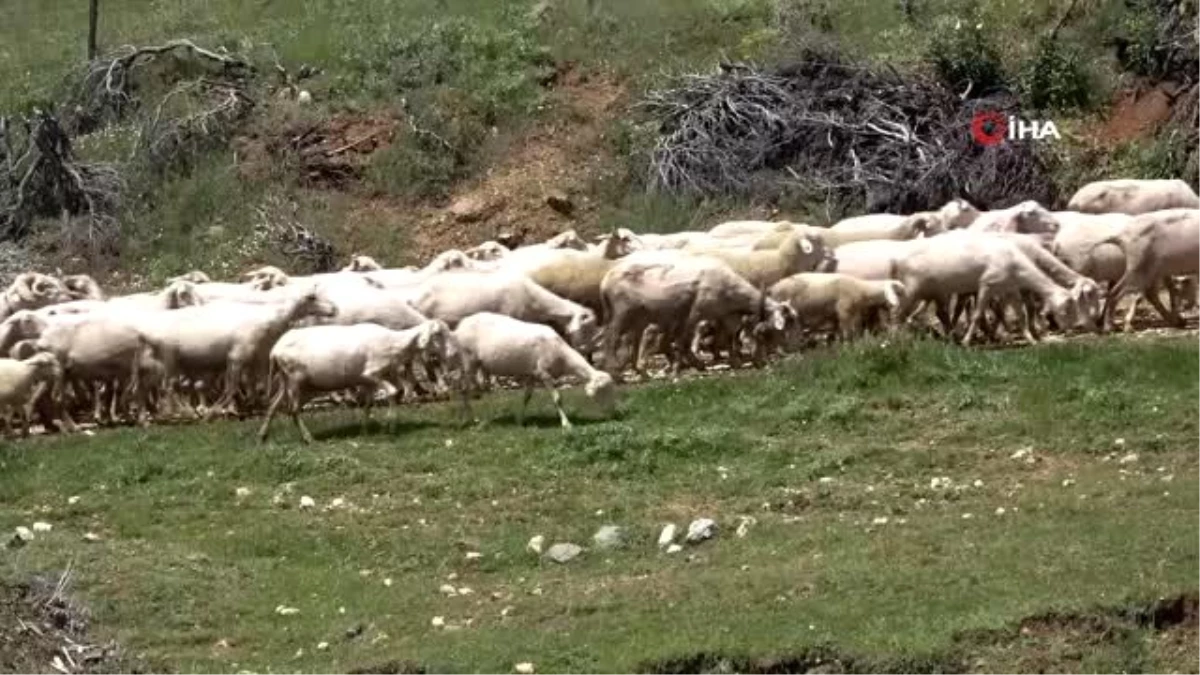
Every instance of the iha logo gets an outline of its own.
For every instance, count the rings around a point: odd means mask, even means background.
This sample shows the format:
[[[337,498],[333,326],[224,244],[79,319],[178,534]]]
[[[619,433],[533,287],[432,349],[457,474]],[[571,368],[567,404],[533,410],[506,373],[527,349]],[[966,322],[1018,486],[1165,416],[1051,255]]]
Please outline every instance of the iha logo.
[[[975,114],[971,124],[971,133],[977,143],[984,146],[993,146],[1006,141],[1031,139],[1040,141],[1048,137],[1058,140],[1062,139],[1053,121],[1026,120],[994,111],[983,111]]]

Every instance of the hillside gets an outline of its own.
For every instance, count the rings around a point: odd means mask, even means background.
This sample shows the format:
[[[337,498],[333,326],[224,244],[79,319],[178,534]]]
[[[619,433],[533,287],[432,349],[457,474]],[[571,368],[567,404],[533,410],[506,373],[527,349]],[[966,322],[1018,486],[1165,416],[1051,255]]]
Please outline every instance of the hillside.
[[[543,0],[537,3],[424,0],[396,4],[377,0],[312,4],[158,1],[150,13],[136,0],[103,0],[99,18],[100,76],[125,45],[151,46],[182,38],[248,65],[232,80],[228,69],[177,50],[129,69],[129,98],[118,106],[82,74],[86,5],[16,0],[14,20],[0,27],[1,113],[28,114],[36,108],[58,110],[75,130],[74,149],[80,163],[111,163],[123,181],[102,228],[50,198],[0,250],[5,273],[33,264],[112,273],[109,283],[142,285],[196,267],[227,277],[261,261],[322,268],[364,250],[389,263],[416,262],[444,249],[503,235],[529,241],[572,227],[590,234],[618,225],[659,232],[704,225],[723,214],[764,215],[779,213],[817,223],[868,206],[861,199],[825,204],[778,188],[696,194],[651,189],[649,157],[661,121],[639,104],[650,91],[675,85],[679,73],[711,73],[719,61],[784,65],[815,49],[869,67],[952,83],[964,73],[1062,127],[1065,141],[1036,151],[1046,173],[1029,179],[1054,200],[1091,176],[1195,174],[1186,135],[1195,114],[1194,78],[1186,75],[1195,51],[1164,51],[1163,45],[1196,9],[1192,0],[981,0],[975,3],[765,0],[720,0],[632,3],[609,0]],[[239,105],[212,113],[235,86]],[[1000,201],[1025,198],[1015,186]],[[300,88],[312,94],[308,105],[295,99]],[[794,158],[792,171],[806,172],[807,162]]]

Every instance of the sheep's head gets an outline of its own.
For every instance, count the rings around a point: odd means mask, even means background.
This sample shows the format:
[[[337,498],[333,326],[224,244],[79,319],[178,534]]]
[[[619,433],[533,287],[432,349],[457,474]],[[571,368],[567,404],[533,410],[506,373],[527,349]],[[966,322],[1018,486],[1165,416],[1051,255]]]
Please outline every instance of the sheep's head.
[[[31,367],[37,375],[44,379],[53,379],[61,376],[61,367],[58,360],[53,353],[43,351],[39,351],[22,360],[23,363]]]
[[[915,237],[931,237],[945,232],[946,228],[943,217],[937,212],[926,212],[911,213],[901,225],[910,227]]]
[[[1098,284],[1092,279],[1084,277],[1077,280],[1070,290],[1070,295],[1074,299],[1078,309],[1080,322],[1085,326],[1098,331],[1100,325],[1099,318],[1101,314],[1102,304],[1102,293]]]
[[[502,258],[510,252],[508,248],[496,241],[487,241],[469,249],[465,252],[468,257],[474,260],[481,261],[490,261]]]
[[[957,229],[967,227],[980,215],[980,211],[969,202],[960,198],[955,198],[943,206],[938,212],[946,229]]]
[[[450,249],[438,255],[426,266],[425,270],[432,272],[442,272],[459,269],[466,269],[472,266],[470,258],[462,251],[455,249]]]
[[[566,336],[571,345],[580,350],[591,348],[599,334],[600,328],[594,312],[589,309],[583,309],[572,316],[566,328]]]
[[[612,232],[598,238],[597,243],[602,249],[603,258],[616,259],[626,256],[635,251],[644,249],[645,245],[635,233],[626,228],[618,228]]]
[[[546,240],[545,245],[550,248],[569,249],[584,251],[588,250],[588,245],[577,233],[574,229],[570,229]]]
[[[613,377],[608,373],[596,370],[585,386],[586,395],[596,401],[606,413],[610,413],[616,406],[616,386]]]
[[[268,290],[288,284],[288,275],[278,268],[273,266],[264,266],[264,267],[248,272],[243,275],[249,285],[257,290]]]
[[[1059,222],[1051,213],[1035,201],[1025,201],[1015,207],[1014,219],[1018,233],[1041,234],[1053,234],[1059,230]]]
[[[104,295],[98,283],[91,276],[84,274],[67,276],[62,280],[62,284],[72,299],[81,299],[104,300]]]
[[[1080,320],[1079,304],[1073,294],[1065,289],[1056,289],[1048,299],[1047,304],[1048,309],[1053,315],[1058,325],[1064,327],[1077,325]]]
[[[298,297],[294,314],[296,318],[310,317],[325,318],[330,318],[337,315],[337,306],[315,287]]]
[[[36,309],[48,305],[69,301],[73,299],[62,282],[50,276],[44,274],[31,272],[18,275],[7,290],[6,295],[10,307],[16,309]]]
[[[19,310],[0,323],[0,352],[7,351],[14,342],[24,339],[31,339],[39,337],[46,327],[47,321],[30,310]]]
[[[789,262],[788,269],[793,273],[812,271],[823,265],[831,252],[820,238],[811,235],[791,234],[782,242],[779,249]]]
[[[177,309],[183,307],[204,304],[202,299],[197,291],[195,283],[182,279],[178,278],[166,287],[163,292],[167,301],[167,305],[169,309]]]
[[[353,255],[350,262],[342,271],[347,272],[360,272],[377,271],[383,269],[381,265],[371,257],[364,255]]]

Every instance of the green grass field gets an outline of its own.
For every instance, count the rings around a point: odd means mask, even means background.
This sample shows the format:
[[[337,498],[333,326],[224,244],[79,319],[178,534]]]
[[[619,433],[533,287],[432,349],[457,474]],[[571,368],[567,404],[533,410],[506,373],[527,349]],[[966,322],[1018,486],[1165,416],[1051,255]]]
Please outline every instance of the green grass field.
[[[4,557],[9,580],[73,567],[75,593],[93,608],[96,635],[114,638],[153,667],[184,671],[316,671],[423,667],[433,672],[507,671],[528,660],[541,672],[751,668],[747,660],[837,653],[863,669],[969,670],[1197,671],[1196,634],[1171,649],[1160,633],[1135,623],[1099,635],[1017,634],[1019,620],[1051,611],[1088,614],[1197,591],[1197,348],[1194,338],[1076,340],[1019,350],[977,351],[928,342],[866,343],[791,359],[767,370],[626,389],[616,418],[603,420],[578,391],[565,397],[578,427],[563,433],[544,393],[536,397],[527,427],[514,426],[516,395],[490,394],[475,407],[484,424],[460,429],[455,406],[398,407],[364,430],[355,411],[315,413],[309,420],[319,442],[307,448],[285,420],[265,447],[252,442],[256,421],[126,430],[5,444],[0,456],[0,527],[51,521],[55,530]],[[546,562],[523,549],[532,535],[589,546],[592,532],[609,522],[629,529],[627,549],[587,552],[567,566]],[[712,516],[721,526],[717,538],[669,556],[655,549],[659,527]],[[742,516],[756,519],[744,538],[734,534]],[[473,589],[471,594],[446,597],[442,584]],[[313,511],[297,508],[304,494],[317,500]],[[1026,448],[1035,461],[1011,457]]]

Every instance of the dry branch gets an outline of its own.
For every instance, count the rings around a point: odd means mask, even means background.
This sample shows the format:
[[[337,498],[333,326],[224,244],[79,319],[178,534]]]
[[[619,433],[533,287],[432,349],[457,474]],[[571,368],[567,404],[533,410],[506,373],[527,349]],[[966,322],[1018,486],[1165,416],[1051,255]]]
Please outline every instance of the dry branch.
[[[771,71],[726,63],[714,74],[681,76],[668,88],[650,92],[639,106],[657,122],[659,135],[651,153],[648,181],[651,190],[706,196],[729,194],[774,198],[786,192],[825,202],[827,208],[908,211],[935,208],[954,196],[967,195],[986,205],[1032,198],[1052,200],[1042,166],[1030,146],[1017,142],[983,149],[970,136],[970,119],[977,109],[1015,111],[1015,100],[999,99],[966,102],[933,81],[845,64],[835,57],[810,53],[797,64]]]

